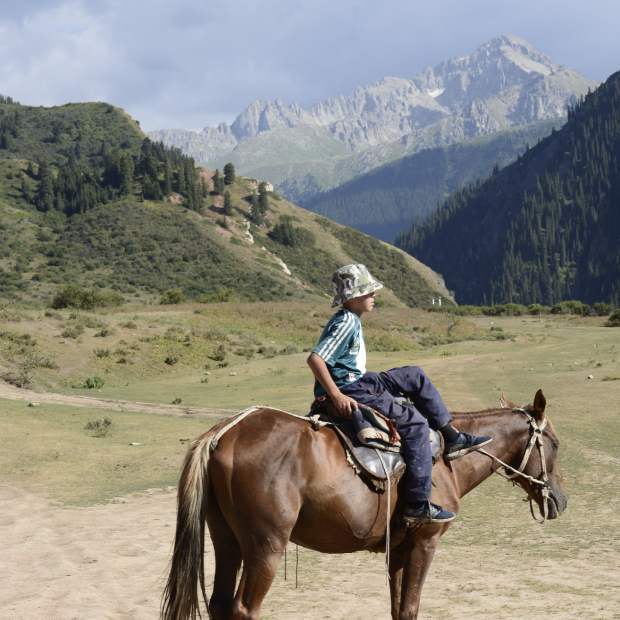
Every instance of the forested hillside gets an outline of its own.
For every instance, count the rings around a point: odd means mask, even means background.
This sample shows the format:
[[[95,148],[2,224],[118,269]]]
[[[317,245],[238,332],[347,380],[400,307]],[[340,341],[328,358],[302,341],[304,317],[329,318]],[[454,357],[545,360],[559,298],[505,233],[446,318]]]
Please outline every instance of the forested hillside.
[[[160,299],[208,301],[227,300],[306,300],[330,295],[329,277],[340,264],[364,261],[386,285],[385,301],[393,305],[426,306],[431,295],[447,295],[441,278],[400,250],[294,206],[268,190],[266,184],[236,175],[231,163],[221,173],[195,167],[194,160],[141,134],[134,121],[108,104],[75,104],[58,108],[27,108],[4,98],[0,102],[0,123],[3,148],[0,159],[0,297],[40,303],[69,285],[99,291],[111,290],[128,300],[158,304]],[[64,118],[66,132],[55,141],[52,119]],[[82,138],[71,128],[81,118]],[[80,143],[98,144],[98,148],[78,148]]]
[[[317,194],[310,199],[299,203],[304,208],[383,240],[392,242],[397,234],[415,218],[424,219],[449,195],[464,185],[488,174],[494,166],[503,167],[516,158],[519,151],[523,152],[528,144],[534,144],[543,137],[549,135],[554,127],[559,128],[566,122],[563,118],[542,121],[468,140],[448,146],[425,150],[373,170],[327,192]]]
[[[589,303],[603,301],[620,304],[620,71],[570,109],[567,124],[527,152],[511,165],[487,179],[459,190],[423,223],[416,222],[396,239],[396,244],[446,276],[447,286],[456,291],[457,300],[463,303],[504,303],[509,302],[553,304],[564,299],[579,299]]]

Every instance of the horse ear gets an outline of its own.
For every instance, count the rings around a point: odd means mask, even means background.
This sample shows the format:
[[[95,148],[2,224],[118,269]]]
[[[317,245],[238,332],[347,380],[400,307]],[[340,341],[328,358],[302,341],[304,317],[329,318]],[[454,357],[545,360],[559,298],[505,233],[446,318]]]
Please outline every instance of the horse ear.
[[[543,394],[542,390],[539,389],[535,395],[534,404],[534,415],[538,420],[542,420],[544,416],[545,412],[546,404],[546,400]]]
[[[507,398],[505,394],[502,394],[502,398],[501,398],[500,402],[504,408],[514,408],[518,406],[515,404]]]

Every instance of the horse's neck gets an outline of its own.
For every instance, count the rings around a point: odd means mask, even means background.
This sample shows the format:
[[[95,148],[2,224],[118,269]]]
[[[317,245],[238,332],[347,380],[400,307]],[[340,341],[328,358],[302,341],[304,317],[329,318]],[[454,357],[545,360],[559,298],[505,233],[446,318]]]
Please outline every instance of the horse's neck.
[[[527,441],[528,424],[516,414],[510,411],[500,410],[496,412],[487,412],[456,417],[453,423],[458,429],[467,433],[478,436],[492,435],[494,441],[486,446],[484,450],[510,466],[518,466],[517,460]],[[453,467],[457,480],[461,498],[489,477],[501,466],[497,461],[482,453],[473,453],[453,462]]]

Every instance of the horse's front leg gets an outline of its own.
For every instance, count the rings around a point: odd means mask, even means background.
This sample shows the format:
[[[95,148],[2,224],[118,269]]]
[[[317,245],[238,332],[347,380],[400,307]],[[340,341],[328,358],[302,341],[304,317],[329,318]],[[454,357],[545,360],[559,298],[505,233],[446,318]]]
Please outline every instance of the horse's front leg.
[[[404,543],[404,553],[400,602],[400,614],[396,620],[417,620],[422,589],[428,570],[433,559],[442,527],[425,525],[410,528],[406,535]]]
[[[405,544],[403,542],[396,547],[390,550],[389,574],[390,578],[391,610],[392,620],[400,620],[401,591],[405,553]]]

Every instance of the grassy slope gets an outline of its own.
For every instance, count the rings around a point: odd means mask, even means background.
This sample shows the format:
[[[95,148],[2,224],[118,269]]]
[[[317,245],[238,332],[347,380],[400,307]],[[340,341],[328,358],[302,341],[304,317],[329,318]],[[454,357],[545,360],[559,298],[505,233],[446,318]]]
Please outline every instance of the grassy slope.
[[[122,110],[106,103],[96,103],[72,103],[49,108],[0,104],[0,124],[5,117],[19,114],[18,137],[14,139],[15,147],[10,151],[0,150],[0,158],[16,158],[35,161],[45,156],[53,165],[60,166],[66,164],[71,156],[90,165],[103,166],[102,147],[104,141],[108,150],[116,147],[137,152],[145,136],[137,123]]]
[[[157,301],[161,291],[176,286],[183,288],[191,297],[233,287],[244,299],[309,299],[315,294],[329,294],[329,277],[339,265],[366,259],[346,240],[357,233],[335,224],[331,226],[322,218],[280,199],[272,198],[268,219],[274,224],[282,215],[295,217],[295,226],[301,226],[315,233],[316,245],[309,248],[290,249],[269,240],[266,228],[254,228],[256,243],[247,242],[245,218],[249,216],[248,196],[256,184],[241,177],[229,188],[236,213],[227,220],[228,231],[215,224],[222,221],[221,196],[213,195],[208,200],[209,206],[199,214],[172,203],[128,200],[118,204],[99,206],[85,214],[66,219],[58,214],[41,214],[20,198],[18,173],[26,163],[17,159],[0,162],[0,266],[4,271],[0,286],[0,295],[21,297],[33,300],[52,294],[62,285],[69,283],[114,288],[126,295],[147,302]],[[440,279],[404,253],[377,241],[359,237],[369,245],[368,265],[400,292],[386,298],[395,304],[425,305],[430,294],[446,292]],[[284,259],[292,271],[292,276],[286,275],[274,255]],[[404,277],[409,286],[402,287]]]

